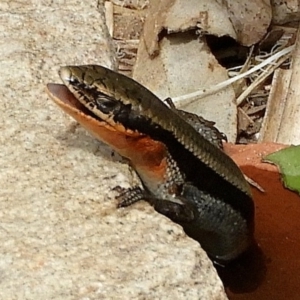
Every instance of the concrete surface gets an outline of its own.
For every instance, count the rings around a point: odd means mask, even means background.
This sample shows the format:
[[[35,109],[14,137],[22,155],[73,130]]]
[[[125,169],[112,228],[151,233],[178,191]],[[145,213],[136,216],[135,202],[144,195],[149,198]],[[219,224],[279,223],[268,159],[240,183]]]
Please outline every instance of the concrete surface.
[[[116,185],[131,186],[136,179],[125,163],[107,147],[93,139],[50,101],[45,92],[46,82],[59,82],[57,71],[60,65],[93,63],[111,66],[110,44],[106,40],[101,14],[96,10],[97,1],[81,1],[77,0],[63,1],[13,1],[5,0],[0,2],[0,79],[0,257],[0,299],[226,299],[222,285],[212,265],[198,244],[185,236],[181,228],[153,210],[147,203],[141,202],[129,208],[116,210],[115,194],[111,189]]]

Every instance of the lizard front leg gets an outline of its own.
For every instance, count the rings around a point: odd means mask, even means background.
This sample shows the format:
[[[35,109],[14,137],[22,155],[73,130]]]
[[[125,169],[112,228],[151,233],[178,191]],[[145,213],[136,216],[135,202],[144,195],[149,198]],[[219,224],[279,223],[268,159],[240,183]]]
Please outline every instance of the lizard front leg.
[[[173,221],[178,223],[185,222],[190,222],[194,221],[198,214],[197,207],[192,202],[184,200],[182,197],[178,197],[174,198],[174,201],[177,200],[178,202],[173,202],[169,200],[160,199],[153,196],[142,189],[138,185],[136,187],[125,189],[119,187],[115,188],[120,194],[116,198],[119,202],[117,206],[118,208],[125,207],[132,205],[132,204],[141,200],[145,200],[153,206],[156,211],[164,215],[169,218]]]

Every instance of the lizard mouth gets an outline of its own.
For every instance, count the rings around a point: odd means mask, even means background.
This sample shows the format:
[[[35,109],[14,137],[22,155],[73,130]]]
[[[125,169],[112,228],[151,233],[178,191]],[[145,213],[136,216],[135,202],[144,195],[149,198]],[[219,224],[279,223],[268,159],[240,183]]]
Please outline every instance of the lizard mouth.
[[[104,140],[102,135],[106,136],[107,132],[115,133],[118,132],[118,135],[122,135],[130,137],[134,137],[143,136],[140,132],[126,128],[121,124],[116,124],[118,123],[111,124],[102,119],[84,106],[68,88],[68,87],[62,84],[48,83],[46,91],[52,100],[64,111],[72,117],[95,136],[99,139]],[[104,139],[105,142],[110,143]]]
[[[80,102],[66,86],[62,84],[49,83],[46,90],[51,99],[65,112],[79,123],[99,140],[109,145],[125,157],[131,157],[137,150],[136,141],[145,136],[139,132],[127,129],[121,124],[115,124],[111,125],[94,114],[82,104]]]
[[[61,84],[50,83],[48,84],[47,85],[47,92],[50,97],[58,106],[62,108],[65,112],[70,113],[70,111],[77,112],[78,114],[81,113],[86,118],[90,118],[94,119],[99,122],[100,122],[104,125],[108,125],[107,123],[94,114],[89,110],[82,104],[80,102],[70,91],[65,85]],[[76,117],[75,119],[80,122]],[[72,115],[74,118],[73,114]]]

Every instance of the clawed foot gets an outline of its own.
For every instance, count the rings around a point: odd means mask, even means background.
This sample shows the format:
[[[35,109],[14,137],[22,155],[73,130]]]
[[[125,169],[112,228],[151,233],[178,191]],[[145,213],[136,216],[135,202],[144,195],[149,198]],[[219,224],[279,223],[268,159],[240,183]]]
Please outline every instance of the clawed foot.
[[[167,200],[159,199],[152,197],[143,190],[138,186],[131,188],[123,188],[117,185],[113,190],[118,192],[120,194],[116,198],[118,202],[117,208],[126,207],[132,205],[132,204],[141,200],[145,200],[153,206],[156,211],[166,216],[172,220],[176,222],[189,222],[193,221],[196,217],[196,213],[197,211],[193,205],[189,203],[184,203],[187,201],[183,201],[183,203],[171,202],[173,201]],[[177,199],[181,202],[180,199]]]
[[[117,206],[118,208],[125,207],[132,205],[134,203],[145,199],[145,192],[138,186],[136,186],[132,188],[123,188],[119,186],[116,186],[116,187],[112,189],[120,194],[115,198],[118,200],[118,204]]]

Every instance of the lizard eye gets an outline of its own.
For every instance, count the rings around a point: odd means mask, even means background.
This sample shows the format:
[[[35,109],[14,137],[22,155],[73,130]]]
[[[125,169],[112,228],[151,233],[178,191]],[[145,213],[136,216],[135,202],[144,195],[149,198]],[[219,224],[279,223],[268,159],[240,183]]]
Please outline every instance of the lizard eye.
[[[98,109],[102,112],[106,114],[107,114],[111,112],[117,107],[119,103],[114,99],[110,97],[106,96],[99,96],[96,100],[96,104]]]

